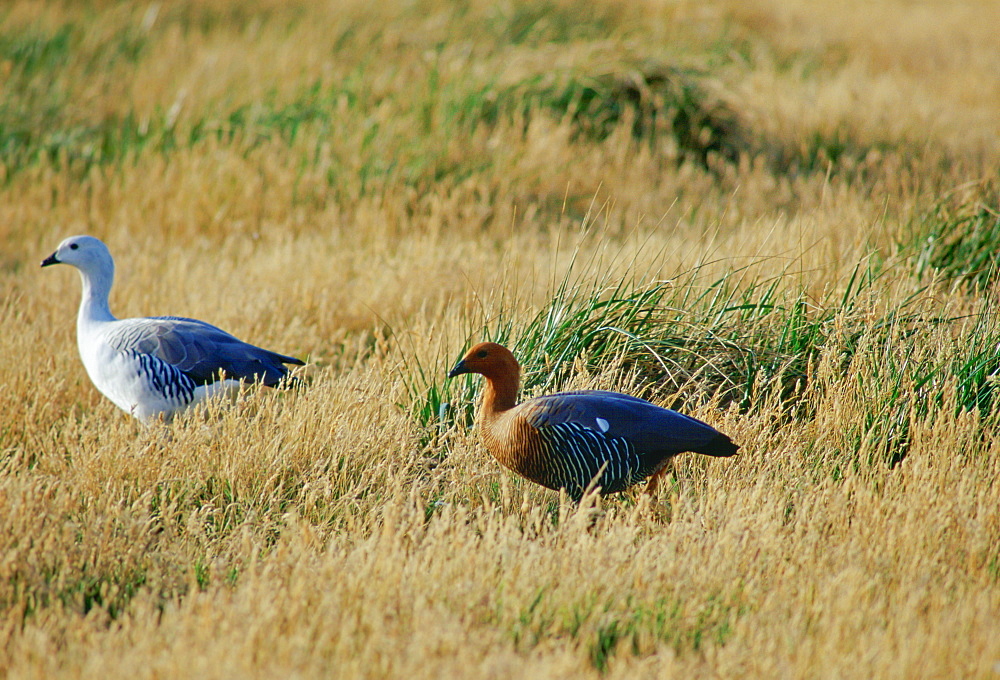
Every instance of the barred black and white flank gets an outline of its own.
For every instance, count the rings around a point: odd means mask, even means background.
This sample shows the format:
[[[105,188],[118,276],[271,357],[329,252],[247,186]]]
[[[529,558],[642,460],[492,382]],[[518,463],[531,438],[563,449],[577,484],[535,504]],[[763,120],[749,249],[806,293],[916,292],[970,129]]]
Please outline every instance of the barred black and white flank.
[[[510,351],[495,343],[480,343],[448,374],[452,377],[465,373],[480,373],[487,379],[479,415],[479,426],[486,448],[502,465],[532,481],[554,490],[563,489],[578,502],[589,487],[598,487],[602,494],[619,492],[659,472],[672,456],[687,451],[718,457],[733,456],[739,448],[729,437],[701,421],[632,396],[613,392],[593,390],[556,393],[516,404],[521,369]]]
[[[80,355],[88,374],[98,390],[118,406],[141,420],[161,417],[167,421],[178,412],[220,393],[238,390],[242,382],[258,382],[275,387],[289,374],[285,364],[303,365],[303,361],[248,344],[217,328],[201,321],[179,317],[161,317],[116,319],[109,309],[108,299],[114,276],[114,262],[104,242],[89,236],[74,236],[64,240],[55,252],[42,262],[42,266],[64,263],[76,267],[82,276],[83,292],[77,323],[77,336]]]

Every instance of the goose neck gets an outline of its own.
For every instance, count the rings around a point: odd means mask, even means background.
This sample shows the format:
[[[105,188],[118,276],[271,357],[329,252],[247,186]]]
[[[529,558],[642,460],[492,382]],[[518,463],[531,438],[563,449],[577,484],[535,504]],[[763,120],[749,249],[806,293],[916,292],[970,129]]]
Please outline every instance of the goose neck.
[[[484,420],[493,420],[514,407],[516,403],[518,388],[518,377],[516,374],[511,376],[489,377],[485,386],[481,411]]]
[[[113,270],[96,272],[80,270],[83,291],[78,316],[78,325],[85,325],[95,322],[103,322],[116,320],[109,309],[109,296],[113,278]]]

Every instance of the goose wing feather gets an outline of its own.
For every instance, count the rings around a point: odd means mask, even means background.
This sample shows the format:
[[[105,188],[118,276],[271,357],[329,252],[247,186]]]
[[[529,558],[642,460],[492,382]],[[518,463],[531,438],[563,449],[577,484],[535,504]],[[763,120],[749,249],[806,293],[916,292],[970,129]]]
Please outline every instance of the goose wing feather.
[[[699,420],[672,410],[659,407],[643,399],[619,393],[597,390],[585,390],[559,393],[535,398],[521,405],[524,417],[534,427],[543,428],[570,423],[589,429],[613,439],[626,439],[640,455],[648,453],[678,453],[684,451],[696,451],[713,441],[720,433],[712,427]]]
[[[209,384],[218,380],[221,372],[228,378],[251,381],[260,379],[265,385],[274,386],[289,373],[284,364],[303,365],[301,360],[280,354],[251,345],[216,327],[201,321],[180,317],[150,317],[120,320],[106,337],[109,344],[119,351],[131,351],[152,356],[176,368],[199,385]]]

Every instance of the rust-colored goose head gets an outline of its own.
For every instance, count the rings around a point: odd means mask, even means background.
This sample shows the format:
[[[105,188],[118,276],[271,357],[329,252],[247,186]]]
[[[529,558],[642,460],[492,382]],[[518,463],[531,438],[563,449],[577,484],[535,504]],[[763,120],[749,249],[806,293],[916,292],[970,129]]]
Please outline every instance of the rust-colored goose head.
[[[482,342],[471,348],[464,358],[448,373],[449,377],[455,377],[462,374],[471,373],[478,373],[491,380],[508,380],[519,377],[520,369],[519,365],[512,353],[505,347],[493,342]]]
[[[520,373],[520,366],[510,350],[496,343],[490,342],[482,342],[471,348],[464,358],[448,373],[449,377],[470,373],[482,374],[487,380],[481,413],[486,415],[499,413],[513,408],[516,404]]]

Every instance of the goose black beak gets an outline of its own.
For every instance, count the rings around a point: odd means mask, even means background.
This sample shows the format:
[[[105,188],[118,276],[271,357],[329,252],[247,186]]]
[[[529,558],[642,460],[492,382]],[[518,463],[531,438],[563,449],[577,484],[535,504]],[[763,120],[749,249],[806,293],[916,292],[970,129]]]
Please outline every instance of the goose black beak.
[[[466,368],[464,360],[458,362],[452,370],[448,374],[448,378],[453,378],[459,375],[469,373],[471,372]]]
[[[56,256],[56,253],[53,253],[41,262],[41,267],[44,267],[60,263]]]

